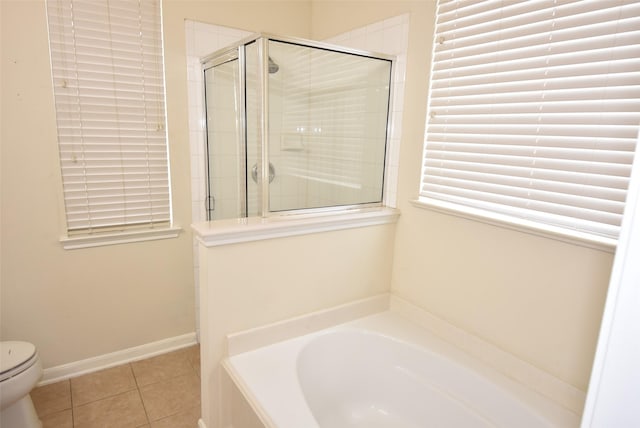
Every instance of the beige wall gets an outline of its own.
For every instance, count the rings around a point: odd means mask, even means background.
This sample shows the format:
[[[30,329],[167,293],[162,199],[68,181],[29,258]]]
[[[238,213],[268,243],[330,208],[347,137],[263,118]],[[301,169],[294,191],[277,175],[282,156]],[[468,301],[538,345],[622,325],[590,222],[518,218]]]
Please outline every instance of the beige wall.
[[[49,60],[46,17],[44,0],[14,1],[4,0],[0,3],[2,22],[2,71],[1,284],[1,338],[31,341],[38,346],[45,368],[59,365],[195,331],[192,239],[189,227],[191,219],[190,158],[188,139],[187,94],[184,19],[200,20],[255,31],[268,31],[307,37],[310,6],[306,2],[164,1],[165,54],[167,86],[167,103],[174,219],[184,230],[178,239],[64,251],[58,240],[65,230]]]
[[[450,216],[409,208],[398,228],[392,291],[437,315],[585,391],[588,383],[613,255],[581,247]]]
[[[422,152],[435,2],[374,1],[370,2],[346,1],[315,0],[313,8],[313,37],[326,37],[407,11],[411,14],[399,176],[398,205],[402,213],[396,235],[392,284],[392,292],[414,303],[583,390],[587,387],[613,256],[607,253],[416,208],[408,202],[417,197]]]
[[[1,334],[3,340],[14,339],[31,341],[38,347],[45,368],[104,354],[194,331],[194,299],[191,250],[188,154],[181,154],[180,138],[171,133],[172,168],[185,173],[173,173],[174,213],[176,223],[186,229],[179,238],[148,242],[75,250],[63,250],[59,242],[64,230],[61,184],[58,161],[56,129],[49,60],[45,1],[2,1],[2,143],[2,173]]]

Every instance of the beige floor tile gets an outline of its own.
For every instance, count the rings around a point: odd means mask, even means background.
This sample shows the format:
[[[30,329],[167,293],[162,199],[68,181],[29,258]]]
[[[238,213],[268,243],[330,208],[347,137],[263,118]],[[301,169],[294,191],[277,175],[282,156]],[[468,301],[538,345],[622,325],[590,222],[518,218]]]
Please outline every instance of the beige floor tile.
[[[139,427],[146,425],[148,422],[144,408],[138,391],[134,390],[111,397],[73,408],[74,428],[112,428],[116,427],[120,428]]]
[[[34,389],[31,396],[44,428],[94,428],[98,427],[119,428],[196,428],[200,414],[200,383],[199,379],[200,363],[199,344],[191,347],[142,361],[113,368]]]
[[[71,409],[67,409],[60,412],[55,413],[44,416],[39,416],[42,423],[42,428],[73,428],[73,418]]]
[[[191,363],[194,369],[199,370],[200,366],[200,347],[199,345],[195,345],[193,346],[186,349],[186,350],[188,354],[190,363]]]
[[[167,417],[151,423],[151,428],[196,428],[200,417],[200,406],[196,406],[172,416]]]
[[[30,395],[39,417],[50,415],[67,409],[71,409],[71,392],[69,380],[59,382],[36,388],[31,391]]]
[[[71,379],[72,402],[74,407],[88,403],[136,389],[136,385],[130,365],[126,365],[115,367],[75,378]]]
[[[131,363],[138,386],[140,387],[169,379],[177,376],[194,373],[194,369],[190,360],[192,357],[193,351],[186,349],[179,350],[136,362]]]
[[[177,414],[187,409],[200,406],[200,384],[198,376],[192,372],[191,374],[180,376],[164,381],[140,387],[140,392],[148,417],[151,422],[157,421],[163,418]]]

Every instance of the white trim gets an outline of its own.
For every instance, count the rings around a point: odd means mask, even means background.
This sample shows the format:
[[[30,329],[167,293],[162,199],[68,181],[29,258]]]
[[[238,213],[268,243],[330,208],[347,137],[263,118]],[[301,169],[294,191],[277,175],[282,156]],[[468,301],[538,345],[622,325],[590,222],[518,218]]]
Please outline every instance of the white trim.
[[[248,405],[254,413],[256,417],[265,428],[274,428],[276,426],[272,419],[264,409],[257,398],[256,398],[251,389],[237,372],[231,363],[228,357],[225,357],[220,364],[222,368],[227,374]]]
[[[301,336],[343,323],[387,310],[389,306],[389,293],[384,293],[379,295],[351,302],[335,307],[306,314],[293,318],[247,330],[227,335],[227,346],[228,356],[232,356],[288,339]]]
[[[148,358],[197,344],[195,333],[188,333],[183,335],[165,339],[126,349],[78,361],[62,365],[44,369],[42,378],[37,386],[42,386],[75,377],[85,374]]]
[[[617,240],[610,238],[550,225],[546,225],[538,222],[514,217],[498,213],[438,200],[420,197],[419,199],[410,201],[413,206],[459,217],[492,225],[525,233],[552,239],[576,245],[612,253],[616,251]]]
[[[86,248],[119,244],[163,239],[174,238],[178,237],[183,228],[174,226],[173,227],[157,229],[137,230],[124,231],[113,233],[109,233],[90,235],[74,236],[70,237],[66,236],[59,239],[62,244],[64,249],[68,250]]]
[[[548,398],[579,416],[582,412],[585,400],[585,393],[577,388],[530,364],[484,340],[455,326],[423,309],[395,295],[391,295],[390,310],[400,314],[433,333],[496,370]]]
[[[640,299],[640,268],[637,263],[640,258],[640,151],[634,159],[621,229],[619,247],[615,256],[591,376],[581,428],[608,426],[640,426],[640,409],[637,405],[637,398],[640,393],[640,337],[639,333],[640,317],[638,306]],[[640,134],[637,143],[640,144]]]
[[[199,419],[198,422],[198,428],[207,428],[205,422],[201,419]],[[228,427],[231,428],[233,427]]]
[[[395,223],[401,212],[397,209],[382,207],[353,210],[339,213],[279,216],[266,218],[254,217],[194,223],[192,227],[196,237],[204,246],[209,247],[269,239],[323,232],[385,224]]]

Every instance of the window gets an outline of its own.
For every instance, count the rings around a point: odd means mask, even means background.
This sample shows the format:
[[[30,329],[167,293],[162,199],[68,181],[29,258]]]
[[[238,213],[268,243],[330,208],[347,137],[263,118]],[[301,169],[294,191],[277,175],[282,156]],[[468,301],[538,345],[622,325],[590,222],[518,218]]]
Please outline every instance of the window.
[[[160,1],[104,0],[47,0],[52,72],[68,236],[147,229],[168,229],[171,223],[169,172],[167,146]]]
[[[441,0],[438,5],[424,156],[420,202],[495,218],[501,218],[614,244],[619,231],[640,121],[640,2],[611,0],[577,1],[556,0],[506,1],[473,1]]]

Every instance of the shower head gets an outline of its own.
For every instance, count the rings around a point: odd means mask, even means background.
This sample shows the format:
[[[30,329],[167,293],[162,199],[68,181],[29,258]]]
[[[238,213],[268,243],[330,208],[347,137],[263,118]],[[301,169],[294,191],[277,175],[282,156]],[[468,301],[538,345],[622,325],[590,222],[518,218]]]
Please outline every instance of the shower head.
[[[279,65],[274,62],[270,56],[268,58],[268,70],[269,74],[273,74],[279,71]]]

